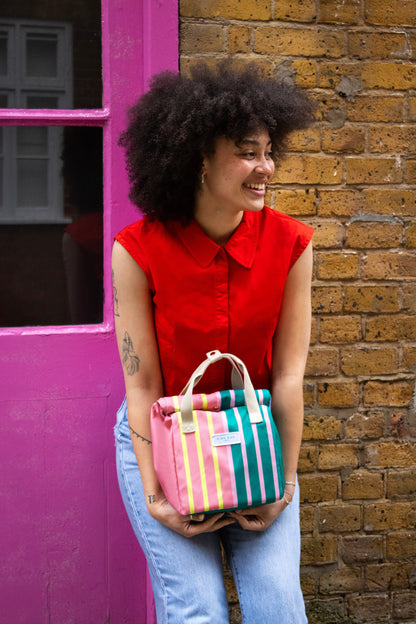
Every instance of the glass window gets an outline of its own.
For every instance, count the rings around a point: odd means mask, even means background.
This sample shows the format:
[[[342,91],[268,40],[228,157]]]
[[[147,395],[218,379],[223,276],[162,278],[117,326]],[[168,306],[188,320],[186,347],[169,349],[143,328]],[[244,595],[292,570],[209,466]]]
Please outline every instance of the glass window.
[[[48,95],[51,91],[57,99],[51,108],[102,108],[101,33],[101,0],[84,0],[78,3],[71,0],[60,0],[56,2],[45,2],[41,0],[14,0],[9,2],[2,2],[0,9],[0,91],[7,89],[13,91],[15,98],[8,101],[8,106],[22,108],[41,108],[30,96],[34,91],[39,96],[41,91]]]
[[[32,325],[56,325],[94,323],[102,323],[103,285],[103,256],[102,129],[97,127],[67,127],[23,126],[0,128],[0,254],[0,290],[1,294],[0,325],[4,327]],[[59,140],[53,134],[58,132]]]

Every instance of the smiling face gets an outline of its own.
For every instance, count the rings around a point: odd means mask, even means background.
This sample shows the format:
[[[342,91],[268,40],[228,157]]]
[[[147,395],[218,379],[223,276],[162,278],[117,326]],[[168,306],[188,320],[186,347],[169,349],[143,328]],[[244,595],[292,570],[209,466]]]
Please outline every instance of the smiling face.
[[[201,188],[201,198],[206,205],[210,205],[211,211],[225,211],[231,215],[240,213],[245,210],[258,211],[263,208],[266,187],[274,172],[274,162],[272,156],[272,146],[268,130],[262,129],[249,135],[239,142],[222,137],[217,140],[214,155],[204,158],[203,171],[205,175],[204,183]]]

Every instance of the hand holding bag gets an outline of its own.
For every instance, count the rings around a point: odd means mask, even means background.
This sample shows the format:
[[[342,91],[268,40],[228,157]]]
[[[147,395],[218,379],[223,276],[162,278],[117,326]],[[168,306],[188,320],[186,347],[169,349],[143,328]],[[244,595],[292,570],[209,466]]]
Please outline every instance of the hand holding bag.
[[[162,398],[152,405],[151,421],[154,466],[167,500],[180,513],[185,515],[203,512],[225,511],[246,508],[279,500],[284,495],[284,479],[280,438],[271,413],[271,398],[269,390],[255,390],[243,361],[233,355],[213,350],[194,372],[180,395]],[[223,359],[230,361],[232,365],[232,389],[208,394],[193,394],[194,388],[210,365]]]

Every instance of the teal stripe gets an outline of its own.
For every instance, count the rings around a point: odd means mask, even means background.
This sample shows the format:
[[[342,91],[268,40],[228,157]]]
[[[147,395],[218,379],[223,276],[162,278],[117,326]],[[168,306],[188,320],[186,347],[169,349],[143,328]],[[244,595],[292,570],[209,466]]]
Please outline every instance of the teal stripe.
[[[261,497],[260,480],[252,428],[245,403],[244,390],[235,390],[235,402],[240,414],[245,438],[248,464],[250,468],[249,475],[252,499],[252,505],[261,504]],[[260,446],[263,472],[266,492],[266,502],[275,501],[275,495],[271,454],[266,426],[264,422],[256,424]],[[248,500],[245,481],[243,457],[240,444],[233,444],[231,449],[236,479],[237,497],[239,506],[243,508],[248,506]],[[282,465],[278,458],[281,457],[281,445],[279,435],[270,410],[271,397],[269,390],[263,390],[263,404],[268,406],[276,455],[276,462],[279,482],[280,498],[284,492],[284,479]],[[221,409],[227,412],[229,431],[238,431],[238,425],[231,404],[231,395],[229,391],[221,391]],[[258,391],[256,391],[257,399],[259,399]]]

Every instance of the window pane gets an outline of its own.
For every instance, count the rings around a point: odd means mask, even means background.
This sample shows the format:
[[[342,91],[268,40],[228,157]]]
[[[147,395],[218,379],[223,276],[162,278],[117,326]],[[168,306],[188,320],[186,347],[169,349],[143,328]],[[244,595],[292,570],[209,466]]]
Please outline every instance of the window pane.
[[[102,323],[103,286],[103,261],[102,129],[93,127],[55,127],[3,127],[3,162],[0,155],[0,182],[2,174],[4,204],[0,211],[0,326],[51,325]],[[21,157],[13,158],[18,152]]]
[[[34,208],[47,206],[48,200],[48,167],[46,161],[30,159],[19,159],[17,165],[17,208]]]
[[[10,68],[15,68],[14,75],[8,78],[7,89],[12,84],[16,97],[8,102],[10,107],[24,108],[29,107],[40,108],[40,105],[32,100],[27,102],[22,92],[29,88],[37,93],[44,90],[46,95],[56,95],[57,91],[61,94],[51,107],[56,108],[102,108],[101,27],[101,0],[83,0],[79,3],[72,0],[58,0],[54,2],[46,2],[42,0],[11,0],[7,2],[0,2],[0,33],[5,33],[8,28],[13,41],[9,48],[10,54],[13,58],[6,59],[6,42],[0,39],[0,89],[6,86],[2,81],[2,73],[7,59]]]
[[[41,35],[28,35],[26,43],[26,71],[28,76],[33,77],[57,77],[57,37],[44,37]]]
[[[57,96],[41,95],[27,95],[26,98],[26,104],[25,108],[29,108],[33,109],[44,108],[54,109],[59,108],[58,104],[59,100]]]
[[[17,130],[17,156],[43,156],[47,155],[48,132],[48,128],[44,127],[19,127]]]
[[[7,33],[0,33],[0,75],[4,75],[3,76],[7,75]]]

